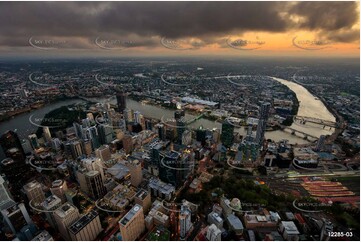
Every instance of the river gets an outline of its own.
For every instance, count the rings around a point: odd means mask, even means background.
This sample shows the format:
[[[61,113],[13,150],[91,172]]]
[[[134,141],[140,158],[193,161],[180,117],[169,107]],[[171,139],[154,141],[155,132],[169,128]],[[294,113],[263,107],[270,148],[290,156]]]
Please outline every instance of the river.
[[[70,100],[60,101],[31,112],[21,114],[9,120],[2,122],[0,126],[0,132],[1,134],[8,130],[14,130],[16,129],[20,139],[27,138],[28,135],[36,131],[37,127],[31,124],[29,121],[30,116],[36,117],[37,119],[41,119],[49,112],[60,107],[69,105],[85,101],[78,99],[74,99]],[[296,93],[300,106],[299,105],[298,115],[318,118],[331,121],[335,121],[335,117],[330,113],[322,102],[314,97],[307,89],[298,84],[282,79],[273,77],[273,79],[287,86]],[[131,109],[139,111],[146,117],[159,119],[163,116],[165,118],[174,118],[174,111],[160,107],[141,103],[131,99],[127,99],[127,107]],[[265,134],[266,138],[278,141],[282,139],[288,139],[290,143],[295,144],[295,143],[302,144],[308,143],[308,141],[302,138],[285,131],[278,130],[276,131],[270,131]],[[333,129],[323,129],[318,125],[313,124],[301,125],[294,123],[291,127],[297,130],[316,136],[324,135],[333,133]],[[200,126],[211,129],[216,128],[221,129],[221,123],[205,119],[199,119],[190,125],[191,128],[197,128]],[[246,134],[246,128],[237,128],[234,130],[242,135]],[[186,113],[186,119],[189,120],[194,118],[195,116]],[[0,159],[4,159],[4,154],[0,148]],[[104,102],[108,99],[93,99],[99,102]],[[109,102],[115,104],[116,100],[113,98]]]

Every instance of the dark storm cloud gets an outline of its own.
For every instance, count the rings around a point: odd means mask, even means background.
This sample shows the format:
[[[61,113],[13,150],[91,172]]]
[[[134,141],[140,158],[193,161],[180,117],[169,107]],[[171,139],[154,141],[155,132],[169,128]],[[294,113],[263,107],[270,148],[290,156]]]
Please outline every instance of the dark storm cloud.
[[[291,30],[300,30],[307,29],[334,33],[326,35],[331,38],[340,37],[340,32],[344,32],[358,21],[357,2],[338,2],[334,3],[328,2],[25,2],[1,2],[0,7],[0,45],[11,46],[18,46],[27,45],[28,39],[32,36],[44,36],[56,38],[72,37],[78,38],[74,46],[78,46],[82,42],[86,45],[91,45],[96,37],[110,35],[125,39],[133,38],[137,46],[156,46],[156,42],[153,37],[181,38],[188,37],[198,37],[205,43],[211,43],[210,39],[218,39],[233,33],[243,33],[249,31],[263,31],[281,33]],[[349,33],[340,39],[345,42],[355,40],[355,35]],[[294,21],[293,16],[300,16],[303,21]]]

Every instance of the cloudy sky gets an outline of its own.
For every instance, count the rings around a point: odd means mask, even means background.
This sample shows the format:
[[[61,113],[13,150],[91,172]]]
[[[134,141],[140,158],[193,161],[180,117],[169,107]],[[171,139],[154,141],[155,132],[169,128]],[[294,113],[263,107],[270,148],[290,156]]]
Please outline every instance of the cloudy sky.
[[[170,54],[185,55],[190,54],[241,55],[245,54],[260,55],[314,55],[359,56],[359,4],[355,2],[24,2],[0,2],[0,55],[102,55],[116,56],[137,54],[138,55],[165,55]]]

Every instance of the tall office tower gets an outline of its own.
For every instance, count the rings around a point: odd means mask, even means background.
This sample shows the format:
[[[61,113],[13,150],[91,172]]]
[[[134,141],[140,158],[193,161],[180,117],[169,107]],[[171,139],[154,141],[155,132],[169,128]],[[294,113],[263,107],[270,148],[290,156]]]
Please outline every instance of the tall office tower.
[[[191,228],[192,227],[191,216],[191,211],[188,206],[181,205],[181,211],[179,215],[180,233],[180,239],[183,240],[184,240],[187,234]]]
[[[134,198],[134,202],[142,207],[145,213],[147,213],[151,207],[152,204],[151,199],[151,193],[146,190],[142,189],[140,189],[136,194]]]
[[[23,203],[18,203],[20,204],[13,205],[13,206],[6,209],[1,210],[1,214],[3,218],[5,223],[11,230],[14,234],[21,231],[22,228],[27,225],[32,225],[34,224],[29,215]]]
[[[45,126],[44,128],[43,126],[43,136],[45,140],[47,143],[51,142],[51,137],[52,139],[49,127]]]
[[[232,146],[234,137],[233,132],[234,134],[234,126],[231,124],[230,124],[227,120],[222,123],[221,137],[220,138],[222,143],[226,148],[230,148]]]
[[[123,147],[126,154],[130,154],[133,150],[134,146],[133,148],[133,139],[131,135],[124,135],[122,142],[123,142]]]
[[[210,241],[221,241],[221,230],[214,224],[213,224],[209,226],[207,231],[206,238]]]
[[[265,129],[266,131],[267,122],[271,105],[270,103],[266,102],[261,105],[259,115],[259,120],[257,128],[256,138],[256,142],[260,145],[262,145],[264,139]]]
[[[159,139],[165,141],[166,137],[166,133],[165,126],[162,124],[157,124],[158,131],[158,135]]]
[[[105,162],[111,159],[111,152],[109,146],[110,145],[104,145],[100,147],[96,150],[95,151],[96,157],[97,157],[103,162]]]
[[[28,140],[29,139],[31,144],[33,148],[34,149],[38,149],[40,147],[37,136],[35,135],[37,134],[31,134],[28,136]]]
[[[80,141],[75,141],[71,143],[71,150],[72,156],[75,160],[76,159],[82,155],[83,154],[82,147]]]
[[[33,149],[29,140],[27,139],[23,139],[21,142],[21,144],[26,155],[31,154],[29,153],[33,152]]]
[[[145,223],[143,209],[140,205],[137,204],[133,206],[133,207],[119,222],[120,233],[123,241],[133,241],[135,240],[144,232],[145,228]]]
[[[87,171],[97,171],[100,173],[102,181],[104,182],[105,181],[105,177],[104,172],[103,165],[100,159],[96,157],[91,157],[83,159],[81,161],[82,166],[86,168]]]
[[[15,203],[11,197],[9,192],[7,188],[7,184],[1,175],[0,176],[0,211],[7,208],[12,206],[16,204]]]
[[[7,150],[8,150],[15,147],[15,148],[19,149],[21,153],[25,156],[25,154],[23,148],[22,148],[20,140],[16,132],[8,130],[0,137],[0,144],[5,154]]]
[[[69,226],[79,219],[80,215],[78,209],[74,206],[69,203],[66,203],[54,211],[54,218],[58,227],[60,234],[65,240],[69,240],[71,239],[68,228]]]
[[[62,142],[61,142],[59,138],[53,138],[51,141],[51,146],[54,151],[60,151],[61,149]]]
[[[43,190],[42,191],[42,186],[39,182],[35,181],[33,181],[28,183],[23,187],[29,201],[29,202],[31,201],[33,205],[39,204],[45,200],[45,196]]]
[[[83,137],[82,131],[82,127],[79,123],[75,122],[74,121],[73,125],[75,132],[75,133],[77,137],[77,138],[82,139]]]
[[[117,105],[118,109],[117,111],[121,113],[123,113],[123,112],[126,108],[126,95],[123,90],[119,90],[118,88],[116,95]]]
[[[93,150],[97,149],[100,145],[99,137],[97,129],[95,126],[93,126],[91,127],[86,129],[86,139],[87,139],[91,140],[92,144],[92,146]]]
[[[106,193],[106,189],[103,182],[101,175],[99,172],[100,171],[93,170],[95,171],[90,171],[86,173],[85,172],[85,177],[89,193],[89,195],[95,199],[98,199],[103,197]]]
[[[135,111],[134,114],[134,122],[138,123],[139,125],[141,123],[141,119],[143,115],[138,111]]]
[[[100,219],[98,214],[94,209],[87,214],[81,217],[68,227],[71,240],[74,241],[91,241],[96,239],[99,234],[102,230]]]
[[[47,211],[46,213],[46,217],[49,223],[52,227],[56,229],[56,223],[54,217],[54,211],[61,206],[62,203],[60,198],[55,195],[51,195],[43,201],[42,205],[43,209]]]
[[[62,203],[66,202],[67,201],[66,197],[66,193],[68,189],[67,184],[65,180],[64,180],[59,179],[52,182],[52,188],[51,186],[50,190],[53,195],[55,195],[61,199]]]
[[[153,130],[153,124],[151,120],[150,119],[146,119],[144,120],[145,124],[145,130]]]
[[[79,184],[80,188],[80,190],[84,192],[85,193],[89,193],[89,192],[86,179],[85,174],[88,172],[86,168],[82,167],[80,167],[76,172],[76,178]]]
[[[189,130],[185,130],[182,134],[182,140],[181,144],[184,145],[186,145],[187,146],[192,144],[192,132]]]
[[[176,122],[177,130],[176,129],[177,133],[177,142],[178,144],[182,144],[182,140],[183,134],[186,130],[186,124],[184,120],[180,119],[179,118]]]
[[[130,172],[131,176],[131,185],[135,187],[138,187],[142,181],[142,166],[139,160],[131,160],[133,161],[128,161],[127,166]]]
[[[92,148],[92,144],[90,140],[86,139],[84,140],[82,140],[82,145],[83,153],[87,156],[91,155],[92,151],[93,151]]]
[[[316,149],[314,150],[318,151],[321,151],[323,149],[325,142],[326,137],[325,135],[321,135],[318,140],[317,142]]]
[[[99,138],[101,144],[107,144],[114,140],[114,136],[115,136],[113,128],[110,126],[101,124],[101,125],[98,126],[98,130]]]

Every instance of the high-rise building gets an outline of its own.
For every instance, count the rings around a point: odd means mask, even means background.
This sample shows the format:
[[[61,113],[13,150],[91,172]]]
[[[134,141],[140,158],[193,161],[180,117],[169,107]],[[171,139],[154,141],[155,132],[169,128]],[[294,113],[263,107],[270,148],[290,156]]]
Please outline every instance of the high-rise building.
[[[141,189],[137,192],[137,193],[135,197],[134,198],[135,203],[141,205],[145,213],[147,213],[149,210],[151,206],[151,194],[147,190]]]
[[[34,149],[38,149],[40,147],[37,136],[35,135],[37,134],[30,134],[28,137],[33,148]]]
[[[1,175],[0,176],[0,211],[7,208],[12,206],[16,204],[15,203],[11,197],[11,196],[7,188],[7,184]]]
[[[31,201],[33,205],[38,204],[39,204],[44,201],[45,197],[42,187],[40,183],[36,181],[33,181],[28,183],[23,187],[29,201],[29,202]]]
[[[62,205],[62,206],[55,210],[54,215],[55,220],[59,230],[60,234],[65,240],[69,240],[71,239],[68,228],[69,226],[79,219],[80,215],[78,209],[74,206],[69,203],[66,203]]]
[[[206,238],[210,241],[221,241],[221,230],[214,224],[213,224],[209,226],[207,231]]]
[[[97,149],[100,145],[99,137],[97,128],[94,126],[90,127],[85,130],[85,138],[91,141],[93,150]]]
[[[83,154],[82,147],[80,141],[75,141],[71,143],[71,148],[72,156],[75,160],[76,159],[82,155]]]
[[[94,209],[87,214],[83,216],[79,219],[69,226],[69,232],[71,240],[76,241],[91,241],[96,239],[99,234],[102,230],[100,219],[98,214]]]
[[[61,148],[62,143],[59,138],[54,138],[52,139],[51,140],[51,146],[54,151],[58,151],[62,149]]]
[[[43,201],[42,206],[47,212],[46,213],[46,217],[49,223],[52,227],[56,229],[56,223],[54,217],[54,212],[57,208],[61,206],[62,203],[60,198],[59,198],[55,195],[51,195]]]
[[[144,231],[145,229],[145,225],[143,209],[140,205],[137,204],[133,206],[133,207],[119,222],[120,233],[123,241],[133,241],[137,239]]]
[[[263,103],[260,108],[258,126],[257,124],[256,142],[260,145],[262,145],[264,139],[264,135],[266,130],[268,117],[269,117],[269,113],[271,105],[270,103],[266,102],[267,103]]]
[[[5,223],[11,230],[14,234],[21,231],[22,228],[27,225],[31,225],[34,224],[29,215],[23,203],[18,203],[20,204],[13,205],[13,206],[6,209],[1,210],[1,214],[3,218]]]
[[[52,139],[49,127],[45,126],[44,128],[43,126],[43,136],[45,140],[47,143],[51,142],[51,137]]]
[[[190,230],[192,228],[191,215],[191,211],[188,206],[181,205],[181,211],[179,215],[180,233],[180,239],[183,240],[186,238],[187,234]]]
[[[124,118],[127,123],[132,122],[134,119],[134,111],[131,109],[126,108],[126,109],[123,110],[123,114]]]
[[[162,124],[157,124],[158,134],[159,139],[164,141],[166,138],[166,130],[164,125]]]
[[[142,166],[139,160],[132,160],[127,163],[127,166],[130,172],[131,176],[131,185],[135,187],[138,187],[142,181]]]
[[[30,154],[33,150],[33,149],[29,140],[27,139],[23,139],[21,142],[21,144],[26,155]]]
[[[95,199],[98,199],[103,197],[106,193],[106,189],[103,182],[101,175],[99,172],[100,171],[93,170],[95,171],[90,171],[86,173],[85,172],[85,177],[89,193],[89,195]]]
[[[64,180],[59,179],[52,182],[52,188],[51,186],[50,190],[53,195],[55,195],[61,199],[62,203],[66,202],[67,201],[66,197],[66,193],[68,189],[67,184],[65,180]]]
[[[83,153],[88,156],[90,156],[93,150],[92,148],[92,144],[90,140],[86,139],[84,140],[82,140],[82,145]]]
[[[87,171],[97,171],[100,173],[102,181],[104,182],[105,181],[105,177],[104,172],[102,161],[99,158],[95,157],[91,157],[83,159],[81,161],[82,166],[86,168]]]
[[[180,144],[185,145],[187,146],[192,144],[192,132],[189,130],[185,130],[182,134],[182,143]]]
[[[232,146],[234,137],[233,132],[234,134],[234,126],[231,124],[226,120],[222,123],[222,126],[221,135],[220,139],[222,143],[226,148],[230,148]]]
[[[115,137],[114,131],[112,127],[108,125],[104,125],[102,124],[98,126],[98,130],[99,138],[101,144],[107,144],[114,140],[114,135]]]
[[[131,135],[124,135],[122,142],[123,142],[123,147],[126,154],[130,154],[133,150],[133,139]]]
[[[42,231],[33,238],[32,237],[31,241],[54,241],[53,237],[50,235],[48,231],[44,230]]]
[[[96,156],[103,162],[105,162],[111,159],[111,152],[109,146],[110,145],[104,145],[100,147],[96,150],[95,151]]]
[[[123,112],[126,108],[126,95],[123,90],[118,90],[116,95],[118,110],[118,112],[124,113]]]

